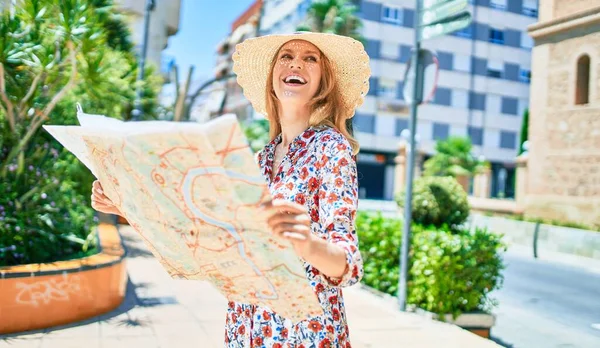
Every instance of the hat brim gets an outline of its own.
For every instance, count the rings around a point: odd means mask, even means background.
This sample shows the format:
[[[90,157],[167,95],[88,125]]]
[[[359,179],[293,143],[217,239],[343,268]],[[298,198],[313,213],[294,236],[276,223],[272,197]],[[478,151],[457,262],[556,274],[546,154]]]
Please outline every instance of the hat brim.
[[[237,82],[242,87],[244,95],[251,103],[254,109],[259,113],[266,115],[266,81],[271,69],[271,63],[274,56],[285,43],[294,40],[304,40],[313,44],[323,52],[330,62],[341,94],[344,107],[344,114],[346,118],[350,118],[354,115],[355,109],[361,105],[369,89],[369,78],[371,73],[370,69],[369,58],[361,42],[349,37],[334,34],[322,33],[301,32],[292,34],[280,35],[270,35],[247,39],[236,45],[236,49],[232,57],[233,63],[233,71],[237,76]]]

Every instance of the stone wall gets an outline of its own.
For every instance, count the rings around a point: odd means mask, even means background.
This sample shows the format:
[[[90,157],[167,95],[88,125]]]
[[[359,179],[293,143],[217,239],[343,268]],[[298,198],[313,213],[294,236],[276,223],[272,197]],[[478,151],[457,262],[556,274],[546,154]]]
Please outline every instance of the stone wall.
[[[527,166],[527,193],[525,201],[525,214],[550,219],[558,219],[600,226],[600,26],[591,26],[557,34],[553,37],[545,37],[539,41],[532,54],[532,70],[530,122],[529,131],[530,147]],[[584,54],[588,54],[591,60],[590,92],[589,105],[575,105],[577,61]],[[575,2],[584,5],[580,10],[600,5],[598,1],[573,1],[555,1],[554,17],[574,10]]]
[[[558,18],[566,16],[577,13],[582,11],[589,10],[593,8],[598,6],[598,0],[554,0],[554,6],[553,17]],[[545,0],[541,0],[540,3],[549,2],[551,1]]]

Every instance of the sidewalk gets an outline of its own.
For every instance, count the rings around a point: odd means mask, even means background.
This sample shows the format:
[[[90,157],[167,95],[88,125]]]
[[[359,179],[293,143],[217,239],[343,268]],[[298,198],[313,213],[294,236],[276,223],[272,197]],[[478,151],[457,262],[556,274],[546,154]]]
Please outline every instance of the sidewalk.
[[[128,250],[127,266],[130,279],[127,296],[123,304],[115,311],[106,315],[73,325],[20,335],[0,336],[0,348],[40,348],[71,348],[129,347],[142,348],[169,347],[181,348],[192,347],[212,348],[223,347],[224,327],[226,300],[208,283],[171,279],[129,226],[119,226]],[[413,348],[430,347],[458,348],[479,347],[499,347],[498,345],[452,325],[431,321],[417,315],[397,311],[392,303],[358,287],[344,289],[352,345],[357,348],[376,347],[409,347]]]

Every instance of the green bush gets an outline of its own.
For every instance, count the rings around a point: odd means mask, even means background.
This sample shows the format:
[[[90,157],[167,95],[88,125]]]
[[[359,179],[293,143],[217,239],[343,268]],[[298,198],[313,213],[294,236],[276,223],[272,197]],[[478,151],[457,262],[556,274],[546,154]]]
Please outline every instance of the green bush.
[[[501,272],[504,267],[500,251],[504,248],[501,237],[482,229],[476,229],[472,232],[466,231],[455,233],[426,229],[417,231],[412,239],[410,277],[408,302],[416,305],[420,308],[438,314],[452,314],[457,317],[460,313],[479,311],[488,312],[494,307],[495,303],[489,296],[490,292],[501,287],[503,279]]]
[[[410,305],[438,314],[452,314],[456,316],[464,312],[482,311],[489,312],[495,304],[490,297],[490,293],[501,286],[502,282],[501,272],[504,267],[500,252],[505,248],[499,236],[482,229],[472,231],[439,229],[432,226],[427,228],[414,224],[411,231],[411,246],[409,252],[409,275],[407,301]],[[359,212],[356,221],[361,250],[364,260],[364,284],[391,295],[397,296],[399,273],[399,259],[402,231],[401,219],[384,218],[379,214]]]
[[[413,186],[412,209],[412,218],[414,223],[426,226],[432,225],[441,228],[448,226],[453,229],[458,228],[461,224],[465,222],[469,215],[469,206],[466,192],[458,182],[453,177],[449,177],[427,176],[429,177],[420,177],[415,180]],[[405,193],[403,191],[397,198],[397,202],[400,207],[404,206]]]

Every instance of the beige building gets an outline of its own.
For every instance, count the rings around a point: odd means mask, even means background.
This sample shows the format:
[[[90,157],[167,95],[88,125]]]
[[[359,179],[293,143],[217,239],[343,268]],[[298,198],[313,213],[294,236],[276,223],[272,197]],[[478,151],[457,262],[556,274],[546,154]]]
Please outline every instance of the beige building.
[[[539,9],[539,22],[529,27],[530,34],[535,40],[532,57],[532,71],[529,134],[529,152],[520,160],[525,166],[522,177],[522,205],[527,215],[582,223],[600,225],[600,0],[542,0]]]
[[[162,61],[162,51],[167,47],[169,38],[178,32],[180,23],[180,16],[181,0],[155,0],[155,8],[151,13],[150,18],[147,53],[147,62],[160,69]],[[144,29],[144,17],[146,0],[115,0],[115,2],[124,13],[128,15],[129,25],[132,31],[132,38],[138,50],[140,50],[142,45]]]

